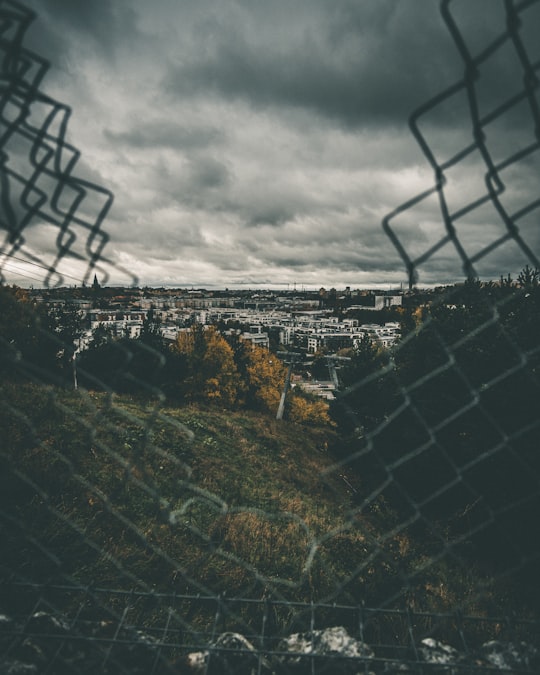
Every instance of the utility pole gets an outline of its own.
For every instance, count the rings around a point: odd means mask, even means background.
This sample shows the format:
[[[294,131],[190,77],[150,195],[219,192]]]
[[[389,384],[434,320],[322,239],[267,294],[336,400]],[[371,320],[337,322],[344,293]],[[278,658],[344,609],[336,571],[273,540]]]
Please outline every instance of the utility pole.
[[[74,351],[72,359],[73,379],[74,389],[77,390],[78,388],[77,367],[76,362],[77,356],[79,352],[79,347],[77,347]]]
[[[289,364],[279,405],[276,417],[276,420],[281,420],[283,417],[286,398],[290,385],[292,371],[294,364],[301,360],[302,354],[295,352],[277,352],[278,356],[282,356],[284,362]]]

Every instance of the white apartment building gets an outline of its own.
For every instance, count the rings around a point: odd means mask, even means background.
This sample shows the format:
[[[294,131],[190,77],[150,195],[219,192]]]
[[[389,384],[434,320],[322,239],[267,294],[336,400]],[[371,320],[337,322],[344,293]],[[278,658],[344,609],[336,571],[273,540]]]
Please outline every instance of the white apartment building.
[[[126,337],[134,339],[140,336],[143,323],[146,317],[146,313],[141,311],[125,310],[89,310],[87,313],[87,319],[90,331],[92,332],[101,325],[110,330],[115,337]]]
[[[392,346],[400,334],[400,326],[398,322],[388,322],[383,326],[376,324],[364,324],[353,329],[350,326],[348,330],[336,330],[326,329],[314,332],[309,335],[307,342],[307,352],[313,354],[324,349],[334,351],[349,347],[356,347],[367,334],[372,342],[382,347],[387,348]]]
[[[250,333],[245,332],[241,334],[241,339],[247,341],[251,341],[252,345],[260,347],[269,350],[270,344],[269,337],[266,332],[255,332],[257,333],[249,332]]]

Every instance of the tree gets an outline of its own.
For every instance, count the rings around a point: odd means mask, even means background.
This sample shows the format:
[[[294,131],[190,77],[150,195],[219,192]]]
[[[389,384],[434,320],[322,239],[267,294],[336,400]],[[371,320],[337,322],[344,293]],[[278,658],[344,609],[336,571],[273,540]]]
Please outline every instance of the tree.
[[[246,370],[247,382],[246,405],[256,410],[275,413],[278,407],[286,375],[286,368],[280,359],[269,351],[251,344],[247,351],[247,366]]]
[[[60,342],[51,333],[51,321],[44,305],[33,305],[27,292],[15,286],[0,287],[0,373],[5,376],[16,377],[32,375],[48,382],[58,376],[58,365],[56,357]]]
[[[436,524],[455,537],[467,536],[470,549],[485,559],[519,556],[534,560],[540,549],[535,533],[539,501],[540,456],[537,450],[538,402],[540,394],[538,339],[540,332],[540,287],[534,270],[524,268],[516,288],[509,281],[503,286],[471,280],[447,290],[444,297],[418,310],[389,362],[366,341],[361,342],[349,369],[342,370],[349,391],[331,408],[342,433],[340,445],[344,456],[356,455],[350,465],[362,478],[367,492],[385,487],[381,494],[398,513],[420,512],[425,521]],[[367,434],[356,434],[344,412],[346,407]]]
[[[169,349],[162,336],[159,323],[151,310],[145,320],[139,337],[135,339],[124,337],[117,339],[105,325],[101,324],[94,330],[93,337],[87,349],[81,352],[77,360],[80,384],[91,389],[107,389],[120,393],[163,395],[176,400],[182,397],[180,384],[186,375],[186,357]]]
[[[128,371],[132,357],[132,353],[129,347],[131,341],[125,339],[115,340],[109,328],[101,324],[94,331],[92,339],[88,347],[78,355],[77,360],[78,379],[81,385],[89,389],[108,389],[120,393],[126,391],[121,385],[123,377]]]
[[[240,386],[238,371],[233,356],[233,350],[224,338],[215,330],[211,328],[206,331],[206,348],[203,361],[203,375],[205,379],[203,386],[203,394],[206,399],[218,401],[229,407],[236,403]]]
[[[312,364],[310,368],[311,375],[314,379],[319,380],[327,380],[330,378],[330,374],[328,366],[328,362],[323,351],[319,351],[314,354]]]
[[[72,366],[77,342],[82,333],[82,319],[81,314],[75,305],[67,302],[64,306],[53,307],[48,310],[48,321],[47,329],[51,335],[51,339],[56,340],[57,347],[56,356],[62,376],[67,380],[71,381]]]
[[[330,412],[333,420],[349,433],[359,428],[366,429],[372,429],[384,419],[394,400],[393,380],[384,369],[388,360],[388,353],[375,345],[366,333],[358,342],[353,351],[351,359],[340,371],[340,377],[342,381],[342,387],[346,392],[345,396],[331,403]]]
[[[293,422],[301,424],[312,425],[319,425],[330,424],[331,420],[329,414],[329,406],[328,402],[320,397],[307,394],[296,388],[291,396],[288,414],[288,419]]]
[[[183,392],[187,399],[217,402],[230,407],[236,403],[241,389],[241,384],[237,366],[235,362],[233,349],[214,327],[205,328],[199,325],[194,325],[190,331],[184,331],[179,334],[172,348],[173,354],[183,354],[187,360],[187,376],[183,384]]]
[[[161,320],[155,314],[154,310],[150,309],[148,312],[146,317],[143,322],[139,339],[143,344],[160,352],[164,352],[164,343],[161,331]]]
[[[518,285],[522,288],[529,289],[538,286],[540,279],[540,271],[536,268],[532,268],[527,264],[521,271],[518,276],[517,281]]]

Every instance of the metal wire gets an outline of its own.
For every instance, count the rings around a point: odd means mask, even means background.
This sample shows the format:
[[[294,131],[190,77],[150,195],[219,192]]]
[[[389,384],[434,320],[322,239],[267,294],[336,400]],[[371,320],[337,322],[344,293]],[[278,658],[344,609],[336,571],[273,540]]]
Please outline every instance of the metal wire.
[[[98,268],[105,281],[109,278],[108,267],[112,264],[103,253],[109,237],[101,228],[112,204],[113,196],[109,190],[77,177],[74,172],[81,153],[66,141],[66,133],[72,109],[46,95],[40,88],[50,65],[41,57],[25,48],[23,44],[25,31],[36,16],[20,3],[2,0],[0,7],[1,16],[0,53],[2,76],[0,87],[0,158],[1,210],[0,227],[4,234],[0,250],[0,274],[13,259],[22,260],[28,265],[48,271],[42,281],[45,286],[61,286],[70,275],[62,271],[62,263],[69,259],[83,263],[86,267],[82,280],[87,283]],[[47,261],[27,243],[27,235],[31,227],[44,227],[48,225],[56,230],[56,255]],[[136,277],[123,269],[128,285],[136,282]],[[26,148],[25,156],[21,154],[20,148]]]

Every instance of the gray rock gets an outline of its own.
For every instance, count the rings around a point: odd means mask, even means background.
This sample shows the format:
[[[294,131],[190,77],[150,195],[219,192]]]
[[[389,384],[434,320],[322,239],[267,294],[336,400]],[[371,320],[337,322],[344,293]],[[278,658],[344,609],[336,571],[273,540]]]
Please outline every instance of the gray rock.
[[[0,661],[0,675],[35,675],[39,672],[36,665],[32,663],[25,663],[11,659]]]
[[[328,672],[353,674],[359,672],[365,673],[365,661],[374,658],[373,650],[364,643],[350,636],[344,627],[334,627],[316,631],[293,634],[279,642],[278,650],[287,653],[282,656],[282,661],[290,670],[294,669],[294,672],[311,672],[311,659],[305,656],[314,657],[316,665],[323,668],[332,668]]]
[[[27,624],[26,628],[29,633],[36,634],[61,635],[69,633],[69,626],[63,619],[43,611],[38,611],[31,616]]]
[[[12,618],[4,614],[0,614],[0,645],[1,653],[4,653],[11,644],[14,638],[14,634],[18,629],[18,628]]]
[[[463,655],[456,649],[451,646],[431,638],[427,638],[422,640],[419,652],[426,663],[444,665],[461,663],[463,660]]]
[[[398,662],[386,662],[382,671],[383,675],[416,675],[418,672],[418,667],[414,663]]]
[[[230,632],[220,635],[214,643],[206,650],[202,652],[193,652],[187,655],[182,661],[183,670],[194,674],[203,673],[207,675],[256,675],[260,673],[270,675],[272,671],[268,662],[242,634]]]
[[[206,673],[209,657],[209,651],[191,652],[178,663],[183,672],[192,673],[195,675]]]
[[[0,661],[0,675],[37,675],[38,669],[36,665],[29,663],[25,663],[17,660],[9,659]]]
[[[483,644],[480,650],[480,654],[485,661],[491,666],[504,671],[519,670],[536,673],[540,672],[540,652],[533,646],[524,642],[512,643],[514,642],[503,642],[494,640]]]
[[[467,664],[472,665],[471,661],[468,655],[460,652],[452,646],[431,638],[427,638],[421,641],[418,652],[423,663],[430,665],[429,672],[438,673],[444,673],[448,675],[460,675],[470,672],[466,667]]]

